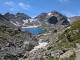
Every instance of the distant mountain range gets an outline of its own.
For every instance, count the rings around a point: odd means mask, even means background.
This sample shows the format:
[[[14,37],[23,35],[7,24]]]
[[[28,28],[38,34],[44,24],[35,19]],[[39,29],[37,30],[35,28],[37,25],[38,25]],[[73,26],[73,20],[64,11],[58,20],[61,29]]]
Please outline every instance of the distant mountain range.
[[[50,27],[54,27],[54,24],[55,26],[60,28],[62,26],[69,25],[69,23],[71,23],[77,19],[78,21],[80,18],[80,16],[70,17],[69,16],[70,22],[68,21],[68,17],[67,17],[60,13],[56,11],[51,11],[53,12],[43,13],[42,13],[34,18],[33,19],[35,21],[32,23],[36,23],[35,22],[38,23],[36,21],[39,21],[43,27],[44,24],[48,24]],[[0,14],[0,25],[4,25],[3,24],[7,25],[11,27],[18,27],[22,26],[25,22],[22,20],[31,20],[32,18],[29,16],[23,13],[18,13],[14,14],[8,13],[3,14],[5,15]]]
[[[31,19],[31,17],[23,13],[16,13],[16,15],[8,13],[7,12],[4,16],[8,19],[10,20],[10,22],[17,26],[21,26],[23,24],[23,20],[30,19]]]
[[[14,15],[14,14],[7,13],[3,15],[1,13],[0,16],[0,25],[6,25],[13,28],[14,27],[18,27],[22,25],[23,24],[23,20],[24,20],[32,18],[27,15],[23,13],[18,13]]]
[[[70,21],[70,23],[72,23],[78,20],[80,20],[80,16],[76,16],[72,17],[69,17]]]

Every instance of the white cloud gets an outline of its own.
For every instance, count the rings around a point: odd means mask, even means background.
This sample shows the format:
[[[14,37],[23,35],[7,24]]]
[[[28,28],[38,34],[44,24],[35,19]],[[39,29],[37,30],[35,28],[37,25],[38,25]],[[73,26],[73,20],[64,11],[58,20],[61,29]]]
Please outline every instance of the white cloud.
[[[26,9],[30,8],[30,6],[31,5],[27,4],[21,2],[17,4],[21,7],[21,8]]]
[[[70,0],[59,0],[60,3],[67,2]]]
[[[28,3],[18,2],[10,1],[6,1],[5,3],[4,1],[4,6],[10,11],[14,12],[15,11],[19,11],[26,10],[30,8],[30,4]],[[21,9],[23,10],[20,10]]]
[[[6,5],[11,6],[13,6],[15,3],[13,1],[8,1],[3,3]]]

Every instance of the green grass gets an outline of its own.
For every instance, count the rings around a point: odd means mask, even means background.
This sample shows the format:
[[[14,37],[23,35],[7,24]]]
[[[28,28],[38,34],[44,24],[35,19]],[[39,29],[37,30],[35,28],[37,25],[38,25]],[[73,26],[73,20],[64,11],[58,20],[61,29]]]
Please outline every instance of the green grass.
[[[54,45],[54,47],[49,47],[48,51],[49,50],[62,50],[66,48],[66,49],[69,48],[76,48],[76,43],[79,43],[80,45],[80,21],[77,21],[73,23],[70,28],[65,30],[62,34],[59,34],[58,39],[58,40]]]
[[[46,59],[44,58],[43,60],[75,60],[76,54],[75,56],[75,52],[74,54],[67,58],[61,58],[57,57],[47,56],[47,58]]]
[[[75,48],[76,47],[76,43],[80,43],[80,30],[79,32],[80,28],[80,21],[78,21],[74,22],[71,26],[71,28],[64,31],[65,32],[60,35],[59,36],[59,41],[60,41],[62,42],[58,42],[58,44],[59,48],[63,49],[64,48],[71,48],[71,47]]]

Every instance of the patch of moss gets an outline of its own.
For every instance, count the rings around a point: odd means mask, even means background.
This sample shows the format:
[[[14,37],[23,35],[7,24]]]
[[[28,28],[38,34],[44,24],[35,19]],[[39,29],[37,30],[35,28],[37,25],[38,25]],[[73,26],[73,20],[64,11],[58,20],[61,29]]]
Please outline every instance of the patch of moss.
[[[72,31],[73,30],[80,29],[80,20],[73,22],[71,26]]]

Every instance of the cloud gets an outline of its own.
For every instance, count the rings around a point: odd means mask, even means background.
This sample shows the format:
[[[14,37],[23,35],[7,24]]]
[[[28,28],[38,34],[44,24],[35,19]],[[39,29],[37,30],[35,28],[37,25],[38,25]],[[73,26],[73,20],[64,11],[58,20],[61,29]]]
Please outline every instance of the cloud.
[[[68,2],[70,0],[57,0],[61,3]]]
[[[31,7],[29,3],[21,2],[8,1],[7,1],[3,3],[5,4],[3,5],[7,8],[8,8],[9,11],[14,11],[22,9],[25,10],[29,9]]]
[[[26,9],[30,8],[30,6],[31,5],[27,4],[21,2],[17,4],[21,7],[21,8]]]
[[[13,6],[15,3],[12,1],[8,1],[3,3],[8,6]]]

